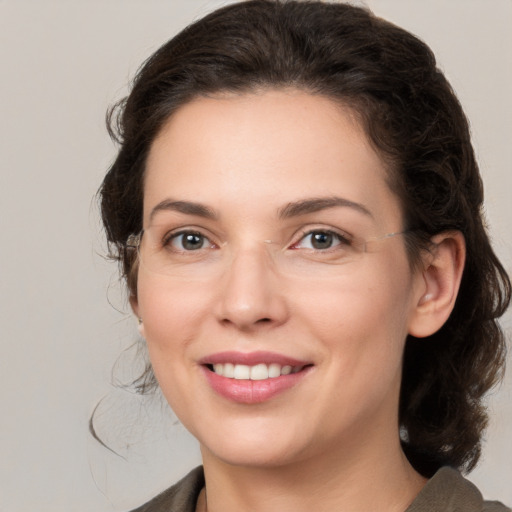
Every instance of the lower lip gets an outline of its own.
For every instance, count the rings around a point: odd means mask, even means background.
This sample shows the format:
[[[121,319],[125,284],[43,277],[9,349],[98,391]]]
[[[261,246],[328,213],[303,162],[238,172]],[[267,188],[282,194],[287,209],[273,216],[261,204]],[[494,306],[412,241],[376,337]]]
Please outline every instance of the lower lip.
[[[246,404],[255,404],[267,401],[293,387],[297,384],[308,374],[311,367],[307,367],[296,373],[263,380],[241,380],[220,376],[203,365],[202,370],[212,389],[225,398],[235,402]]]

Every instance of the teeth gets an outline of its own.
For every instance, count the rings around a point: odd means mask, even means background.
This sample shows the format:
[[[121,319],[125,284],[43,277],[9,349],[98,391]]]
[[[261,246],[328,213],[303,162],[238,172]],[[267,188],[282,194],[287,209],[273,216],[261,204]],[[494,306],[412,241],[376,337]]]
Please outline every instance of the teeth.
[[[250,372],[250,379],[253,380],[264,380],[269,378],[269,371],[267,365],[263,364],[259,364],[251,367]]]
[[[268,366],[268,374],[269,378],[275,378],[280,376],[281,374],[281,367],[279,364],[273,363]]]
[[[230,363],[226,363],[226,364],[220,366],[223,366],[223,370],[222,375],[229,378],[234,378],[234,365]]]
[[[275,363],[268,365],[262,363],[252,366],[228,363],[222,364],[213,364],[213,371],[218,375],[239,380],[264,380],[299,372],[304,367],[300,366],[293,367],[289,365],[282,366]]]
[[[235,365],[234,368],[234,378],[238,380],[246,380],[250,378],[250,367],[246,365]]]
[[[291,373],[292,371],[292,367],[288,365],[287,366],[283,366],[281,370],[281,374],[283,375],[287,375]]]

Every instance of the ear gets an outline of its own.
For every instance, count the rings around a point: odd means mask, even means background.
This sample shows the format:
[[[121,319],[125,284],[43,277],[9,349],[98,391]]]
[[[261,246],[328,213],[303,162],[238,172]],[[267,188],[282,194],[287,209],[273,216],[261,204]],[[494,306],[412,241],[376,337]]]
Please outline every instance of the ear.
[[[428,251],[422,259],[421,282],[415,301],[413,313],[410,318],[409,329],[409,334],[418,338],[429,336],[439,330],[448,319],[454,307],[458,293],[465,263],[466,249],[464,237],[459,231],[450,231],[439,234],[432,238],[432,250]]]
[[[145,337],[144,326],[143,321],[139,313],[139,307],[138,300],[136,296],[132,294],[129,299],[130,305],[137,319],[138,325],[138,330],[140,334],[144,339]]]

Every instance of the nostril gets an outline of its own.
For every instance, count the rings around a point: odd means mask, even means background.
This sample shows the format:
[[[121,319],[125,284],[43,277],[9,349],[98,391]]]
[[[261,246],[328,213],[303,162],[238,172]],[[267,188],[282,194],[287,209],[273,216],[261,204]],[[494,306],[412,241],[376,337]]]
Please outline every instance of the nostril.
[[[269,318],[263,318],[259,320],[258,319],[257,323],[267,323],[271,322],[271,319]]]

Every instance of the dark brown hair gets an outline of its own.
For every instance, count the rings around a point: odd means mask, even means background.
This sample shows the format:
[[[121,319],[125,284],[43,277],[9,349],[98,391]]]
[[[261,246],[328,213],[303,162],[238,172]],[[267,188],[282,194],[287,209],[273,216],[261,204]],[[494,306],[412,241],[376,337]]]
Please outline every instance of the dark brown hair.
[[[470,471],[480,456],[480,440],[488,419],[481,398],[502,376],[506,343],[496,319],[503,314],[510,300],[510,280],[491,248],[482,215],[483,188],[470,139],[468,123],[454,92],[438,68],[432,51],[416,37],[364,9],[345,4],[308,1],[252,0],[223,7],[183,30],[148,59],[137,74],[130,94],[109,112],[110,135],[120,144],[119,152],[100,189],[102,215],[112,254],[119,260],[131,294],[136,295],[135,259],[125,245],[129,235],[140,232],[142,225],[143,178],[146,158],[152,143],[169,116],[192,98],[224,91],[244,92],[262,88],[293,87],[330,98],[355,110],[371,142],[390,168],[394,187],[402,202],[406,225],[412,232],[405,238],[412,262],[434,234],[449,230],[461,230],[467,244],[467,259],[458,299],[449,320],[436,334],[420,341],[409,336],[405,349],[399,419],[404,449],[415,468],[428,477],[443,463]],[[150,367],[136,383],[143,392],[155,383]]]

